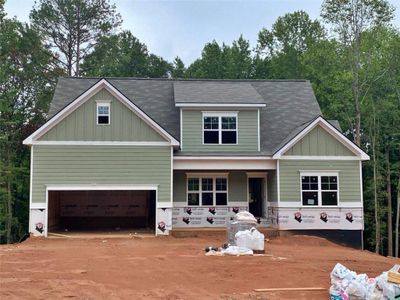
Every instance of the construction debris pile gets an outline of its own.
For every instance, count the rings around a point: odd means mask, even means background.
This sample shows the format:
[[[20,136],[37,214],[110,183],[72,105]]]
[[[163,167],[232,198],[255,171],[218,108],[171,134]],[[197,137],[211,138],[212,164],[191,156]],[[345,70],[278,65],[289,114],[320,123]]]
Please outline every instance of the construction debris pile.
[[[264,244],[265,236],[256,229],[257,221],[251,213],[244,211],[236,214],[235,218],[232,222],[228,224],[227,233],[228,243],[221,248],[211,247],[206,247],[206,255],[215,255],[219,256],[226,255],[250,255],[264,253],[265,244]]]
[[[400,265],[395,265],[392,269],[387,272],[384,272],[376,278],[370,278],[365,274],[357,274],[339,263],[337,263],[331,273],[331,281],[330,294],[331,300],[363,300],[400,299],[400,280],[399,273]]]

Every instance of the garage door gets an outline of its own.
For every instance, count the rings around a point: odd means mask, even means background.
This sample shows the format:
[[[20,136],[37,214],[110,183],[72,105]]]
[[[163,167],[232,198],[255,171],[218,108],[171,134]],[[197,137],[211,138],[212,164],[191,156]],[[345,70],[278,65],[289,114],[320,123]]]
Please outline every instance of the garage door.
[[[48,198],[48,227],[49,231],[80,230],[107,229],[116,229],[145,228],[154,229],[155,219],[155,205],[156,191],[127,190],[86,190],[84,191],[49,191]]]

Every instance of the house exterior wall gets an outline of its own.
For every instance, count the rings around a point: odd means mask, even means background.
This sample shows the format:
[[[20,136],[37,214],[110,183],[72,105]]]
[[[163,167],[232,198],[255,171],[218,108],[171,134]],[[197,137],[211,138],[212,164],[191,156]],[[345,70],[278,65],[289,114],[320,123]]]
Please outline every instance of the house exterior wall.
[[[239,204],[247,203],[247,176],[245,171],[229,171],[228,178],[228,207],[230,203]],[[174,171],[174,176],[173,183],[174,187],[173,192],[173,200],[174,204],[181,206],[186,206],[187,201],[186,197],[187,189],[187,179],[186,173],[194,173],[190,171]],[[211,174],[214,172],[210,171],[211,172],[204,172],[207,174]],[[219,169],[216,173],[222,173]]]
[[[360,162],[356,160],[281,160],[279,165],[280,177],[280,202],[298,202],[299,206],[301,206],[300,173],[300,171],[337,171],[339,175],[339,203],[342,204],[348,202],[356,202],[362,205],[360,181]]]
[[[286,152],[284,155],[294,155],[299,156],[303,155],[318,156],[354,156],[354,153],[352,152],[332,136],[319,125],[314,128],[305,136]]]
[[[162,137],[120,101],[110,94],[107,90],[103,89],[89,99],[59,123],[49,131],[39,138],[40,141],[153,141],[151,142],[166,141]],[[110,106],[110,125],[97,125],[97,108],[96,101],[103,100],[111,101]]]
[[[76,146],[33,145],[32,178],[32,203],[45,203],[46,195],[46,184],[121,184],[158,184],[158,201],[160,205],[171,202],[171,148],[167,146],[97,146],[82,145]]]
[[[267,180],[267,196],[268,202],[276,202],[278,201],[277,196],[277,172],[275,171],[268,171]]]
[[[182,152],[194,151],[197,152],[221,152],[226,151],[230,152],[239,151],[258,151],[258,110],[243,110],[238,112],[238,119],[237,123],[238,129],[238,143],[235,145],[203,145],[202,110],[190,110],[182,109],[182,131],[181,144]]]

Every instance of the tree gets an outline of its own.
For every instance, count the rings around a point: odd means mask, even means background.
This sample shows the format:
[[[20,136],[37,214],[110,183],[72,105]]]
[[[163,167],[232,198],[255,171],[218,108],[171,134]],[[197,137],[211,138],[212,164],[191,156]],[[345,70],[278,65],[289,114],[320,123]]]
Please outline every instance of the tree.
[[[352,74],[352,95],[354,106],[354,127],[353,129],[354,141],[357,145],[361,145],[361,115],[360,98],[364,83],[360,81],[361,57],[360,59],[361,38],[363,32],[375,26],[387,24],[393,17],[393,9],[387,1],[383,0],[325,0],[322,6],[322,10],[321,14],[326,22],[331,24],[338,35],[338,37],[342,44],[349,49],[348,56],[348,61]]]
[[[82,73],[87,76],[110,77],[148,77],[153,78],[168,77],[172,70],[172,65],[160,57],[153,54],[149,54],[146,45],[142,43],[129,31],[124,31],[116,35],[113,35],[101,38],[90,54],[86,58],[81,67]]]
[[[276,78],[290,79],[291,78],[303,78],[302,72],[301,57],[314,43],[322,39],[325,35],[325,31],[319,22],[315,20],[311,20],[308,14],[303,11],[297,11],[295,12],[286,14],[282,17],[279,17],[274,23],[271,30],[264,28],[259,32],[257,49],[259,53],[270,58],[273,75]]]
[[[146,45],[142,43],[128,31],[124,31],[116,35],[107,36],[101,38],[91,53],[87,55],[81,67],[82,73],[88,76],[96,76],[100,77],[104,76],[123,77],[147,77],[148,73],[147,63],[148,55],[148,51]]]
[[[226,56],[228,61],[227,62],[225,78],[238,79],[246,79],[250,78],[252,69],[252,59],[250,45],[248,40],[244,39],[241,34],[238,40],[233,41],[231,48],[225,47],[225,51],[229,53]]]
[[[174,60],[173,64],[172,77],[175,78],[184,78],[185,76],[186,69],[184,64],[182,60],[178,57],[177,56]]]
[[[34,7],[30,14],[30,19],[33,26],[40,34],[45,42],[46,46],[50,49],[59,66],[63,68],[68,75],[80,76],[80,65],[101,37],[110,35],[121,23],[120,15],[116,11],[116,7],[107,0],[40,0]]]
[[[22,141],[27,135],[44,122],[50,98],[53,91],[57,71],[51,68],[51,56],[46,49],[42,46],[40,38],[36,31],[25,24],[21,23],[14,19],[8,19],[3,12],[3,0],[0,4],[0,135],[0,243],[12,243],[20,240],[27,233],[29,182],[29,149],[22,145]]]
[[[154,78],[165,78],[170,77],[173,69],[173,67],[169,62],[165,60],[161,57],[154,54],[150,54],[147,59],[147,77]]]

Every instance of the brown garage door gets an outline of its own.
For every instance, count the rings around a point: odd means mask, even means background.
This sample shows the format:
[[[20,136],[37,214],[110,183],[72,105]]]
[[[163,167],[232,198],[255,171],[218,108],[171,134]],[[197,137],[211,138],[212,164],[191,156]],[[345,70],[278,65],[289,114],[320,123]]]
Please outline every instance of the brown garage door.
[[[81,230],[96,229],[135,228],[149,228],[154,229],[155,219],[155,191],[117,190],[119,191],[106,190],[108,191],[50,191],[48,197],[48,225],[49,231],[72,229],[83,229]]]

